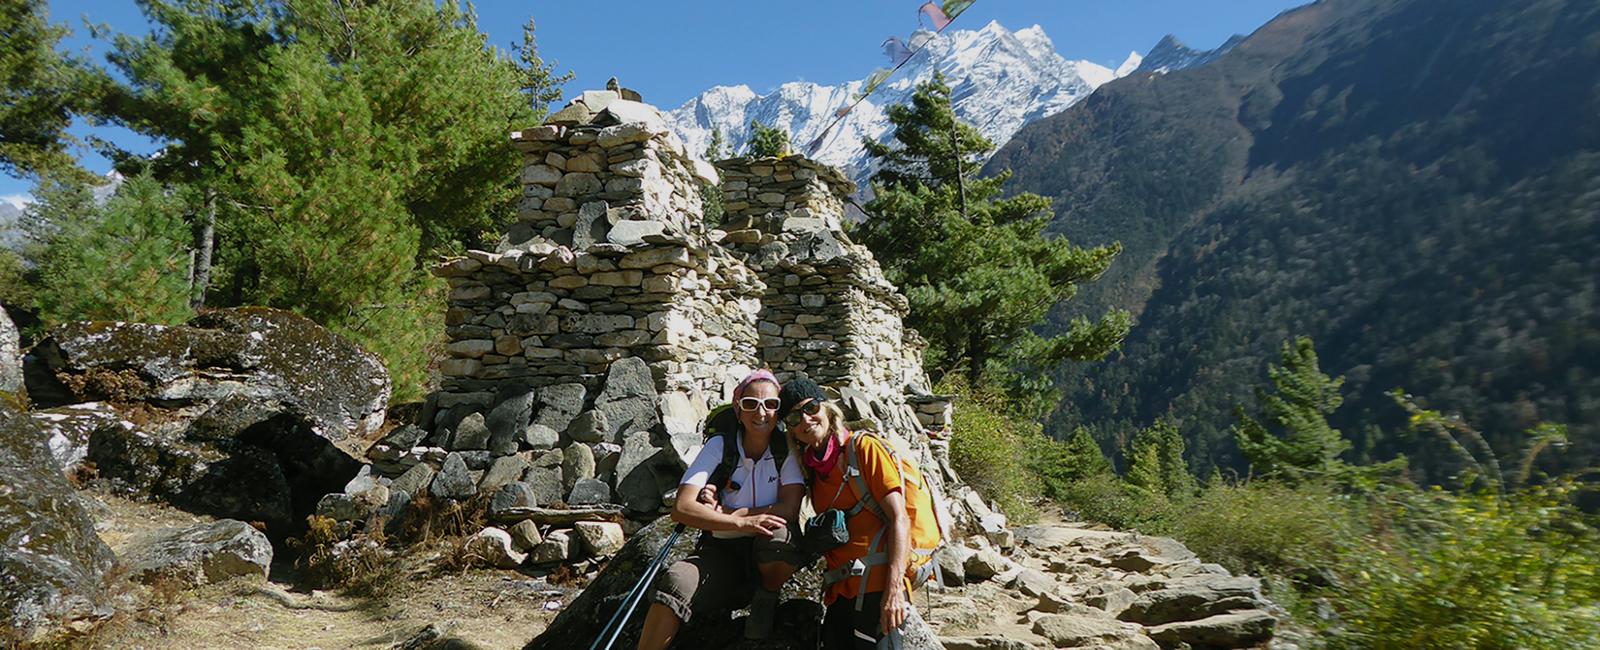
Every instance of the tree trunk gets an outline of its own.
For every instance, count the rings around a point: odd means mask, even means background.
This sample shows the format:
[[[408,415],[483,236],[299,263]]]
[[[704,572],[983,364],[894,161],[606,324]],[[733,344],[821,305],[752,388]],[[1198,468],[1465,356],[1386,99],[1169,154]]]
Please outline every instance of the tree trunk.
[[[967,220],[967,200],[961,164],[961,157],[958,145],[957,133],[959,124],[952,113],[952,125],[950,131],[950,141],[957,184],[960,213],[963,220]]]
[[[215,238],[216,212],[216,203],[217,199],[215,190],[209,188],[205,191],[200,224],[196,237],[196,253],[193,268],[190,302],[191,308],[198,310],[204,306],[210,278]]]

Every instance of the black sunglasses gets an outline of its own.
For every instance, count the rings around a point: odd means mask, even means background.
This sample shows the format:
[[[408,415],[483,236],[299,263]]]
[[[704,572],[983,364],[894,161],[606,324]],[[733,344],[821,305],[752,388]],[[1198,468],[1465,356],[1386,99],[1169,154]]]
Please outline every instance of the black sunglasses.
[[[814,416],[821,410],[821,400],[812,400],[795,407],[791,412],[784,417],[785,424],[791,427],[797,426],[800,423],[802,416],[809,415]]]

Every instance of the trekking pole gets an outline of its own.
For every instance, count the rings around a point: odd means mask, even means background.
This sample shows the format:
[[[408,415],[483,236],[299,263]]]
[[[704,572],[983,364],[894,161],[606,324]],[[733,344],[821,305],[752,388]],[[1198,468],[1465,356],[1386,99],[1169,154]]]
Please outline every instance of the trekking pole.
[[[598,650],[602,639],[606,639],[604,650],[610,649],[642,597],[653,577],[659,572],[659,568],[670,551],[679,535],[684,531],[685,525],[678,523],[662,548],[647,567],[640,579],[625,597],[623,602],[591,645],[589,650]],[[607,632],[612,632],[607,640]]]

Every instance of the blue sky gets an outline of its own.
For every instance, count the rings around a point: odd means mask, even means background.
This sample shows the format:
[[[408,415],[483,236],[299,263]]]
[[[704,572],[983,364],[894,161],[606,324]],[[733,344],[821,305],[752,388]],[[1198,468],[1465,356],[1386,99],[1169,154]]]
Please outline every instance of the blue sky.
[[[611,75],[641,92],[647,102],[671,109],[710,86],[745,84],[762,93],[786,81],[807,80],[828,85],[861,78],[884,63],[878,43],[890,35],[904,36],[917,27],[918,0],[811,0],[807,2],[692,0],[674,2],[559,0],[485,0],[476,4],[480,25],[493,45],[508,49],[520,41],[520,27],[531,15],[537,22],[541,54],[577,75],[567,92],[601,87]],[[993,19],[1012,30],[1040,24],[1065,58],[1090,60],[1113,68],[1132,51],[1145,52],[1168,32],[1194,48],[1213,48],[1234,33],[1249,33],[1285,9],[1304,4],[1304,0],[978,0],[951,28],[977,29]],[[104,44],[89,40],[83,25],[84,18],[122,32],[144,32],[147,27],[133,0],[49,0],[52,22],[68,22],[74,32],[64,47],[89,53],[97,63],[103,63]],[[135,149],[152,149],[155,144],[113,128],[94,132]],[[28,194],[30,182],[0,175],[0,200]],[[108,170],[107,162],[83,151],[85,166],[99,173]]]

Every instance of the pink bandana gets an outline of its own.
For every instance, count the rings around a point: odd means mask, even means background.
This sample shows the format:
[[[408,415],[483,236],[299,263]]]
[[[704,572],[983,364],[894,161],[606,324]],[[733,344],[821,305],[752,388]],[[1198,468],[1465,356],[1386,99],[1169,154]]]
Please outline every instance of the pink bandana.
[[[769,381],[776,387],[780,387],[778,380],[771,371],[764,369],[760,369],[751,373],[741,380],[736,386],[733,392],[732,399],[732,404],[737,405],[750,385],[758,381]]]
[[[809,447],[803,455],[803,462],[811,469],[819,474],[826,475],[834,467],[843,448],[837,436],[829,435],[820,456]]]

